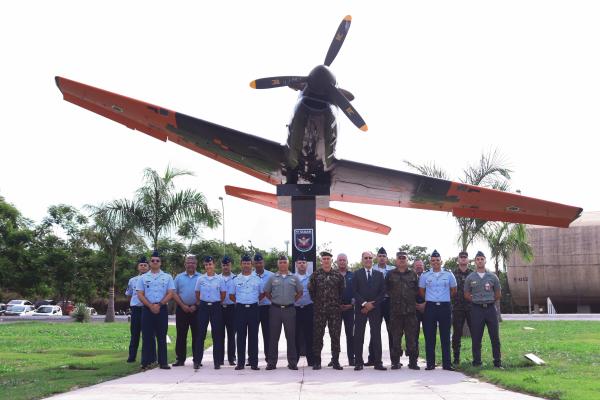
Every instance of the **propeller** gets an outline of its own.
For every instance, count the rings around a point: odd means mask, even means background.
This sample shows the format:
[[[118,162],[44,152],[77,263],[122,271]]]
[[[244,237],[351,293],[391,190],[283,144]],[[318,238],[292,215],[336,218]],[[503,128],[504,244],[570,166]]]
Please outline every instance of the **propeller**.
[[[295,90],[303,90],[308,89],[309,93],[322,97],[339,107],[342,111],[350,120],[354,124],[363,131],[367,131],[368,127],[363,119],[349,102],[354,100],[354,95],[348,91],[337,87],[337,83],[334,76],[328,68],[335,59],[343,44],[349,30],[352,18],[349,14],[342,20],[330,45],[323,65],[316,66],[308,76],[284,76],[270,77],[258,79],[251,82],[250,86],[255,89],[266,89],[287,86]]]

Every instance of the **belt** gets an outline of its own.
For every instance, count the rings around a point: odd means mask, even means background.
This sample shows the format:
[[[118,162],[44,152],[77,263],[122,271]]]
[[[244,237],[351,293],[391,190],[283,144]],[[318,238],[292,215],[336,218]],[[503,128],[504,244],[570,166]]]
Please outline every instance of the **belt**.
[[[477,306],[483,308],[487,308],[492,306],[496,303],[481,303],[483,304],[475,303],[471,303],[475,306]]]
[[[202,301],[201,299],[200,303],[208,306],[218,305],[221,303],[218,301],[210,302]]]
[[[238,306],[246,308],[255,307],[257,306],[257,303],[246,304],[242,303],[236,303],[237,306],[238,304]]]
[[[285,305],[281,305],[274,303],[270,304],[275,307],[283,309],[294,306],[293,302],[292,304]]]
[[[306,307],[311,306],[314,304],[312,303],[309,304],[301,305],[294,306],[297,308],[298,308],[302,309]]]
[[[236,305],[232,303],[233,304],[222,304],[222,307],[225,308],[230,307]]]
[[[451,303],[449,302],[438,302],[428,301],[425,303],[434,305],[439,306],[449,304]]]

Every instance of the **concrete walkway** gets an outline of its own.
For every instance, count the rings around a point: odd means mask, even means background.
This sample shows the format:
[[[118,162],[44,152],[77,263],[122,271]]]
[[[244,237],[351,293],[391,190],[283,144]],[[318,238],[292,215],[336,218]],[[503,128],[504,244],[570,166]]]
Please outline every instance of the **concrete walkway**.
[[[425,371],[422,361],[420,372],[407,369],[408,359],[403,357],[402,362],[405,366],[398,370],[377,371],[370,367],[358,372],[347,366],[341,372],[325,367],[330,358],[330,343],[326,332],[323,356],[324,368],[316,372],[306,365],[305,357],[301,358],[298,371],[292,371],[286,368],[285,353],[285,341],[282,334],[280,345],[280,360],[276,370],[266,372],[261,342],[259,349],[261,371],[254,371],[249,368],[239,371],[227,365],[218,370],[212,369],[212,348],[205,351],[202,369],[193,372],[191,357],[184,366],[165,370],[154,369],[52,397],[52,399],[71,400],[79,399],[92,400],[104,400],[189,399],[204,395],[211,400],[230,399],[307,399],[347,400],[351,399],[372,400],[396,398],[404,400],[426,400],[433,399],[456,400],[476,399],[495,400],[521,400],[538,398],[509,391],[470,378],[461,373],[444,371],[440,368],[433,371]],[[384,365],[390,366],[387,333],[382,329],[382,341],[384,345]],[[342,353],[339,360],[347,363],[346,353]],[[173,326],[169,330],[171,338],[176,333]],[[342,331],[342,348],[345,349],[345,338]],[[174,352],[174,342],[169,347],[169,352]]]

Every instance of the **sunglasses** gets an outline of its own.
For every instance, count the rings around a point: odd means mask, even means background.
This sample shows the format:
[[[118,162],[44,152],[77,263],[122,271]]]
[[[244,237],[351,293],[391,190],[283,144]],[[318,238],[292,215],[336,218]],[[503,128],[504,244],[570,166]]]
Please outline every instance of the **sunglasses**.
[[[160,261],[160,259],[152,259],[151,262],[154,263],[159,263]]]
[[[408,258],[405,256],[400,256],[399,255],[398,259],[404,260]]]
[[[364,257],[362,258],[367,260],[368,259],[373,259],[373,257]]]

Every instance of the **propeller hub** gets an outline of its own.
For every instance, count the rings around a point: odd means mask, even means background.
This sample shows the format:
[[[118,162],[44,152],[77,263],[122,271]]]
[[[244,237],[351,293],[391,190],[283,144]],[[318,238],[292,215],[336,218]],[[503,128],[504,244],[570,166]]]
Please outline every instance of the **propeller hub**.
[[[310,91],[319,94],[324,94],[328,93],[328,88],[336,86],[336,79],[334,75],[328,67],[324,65],[318,65],[311,71],[308,77],[308,86],[310,89]]]

